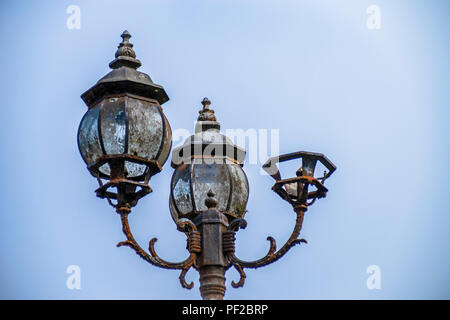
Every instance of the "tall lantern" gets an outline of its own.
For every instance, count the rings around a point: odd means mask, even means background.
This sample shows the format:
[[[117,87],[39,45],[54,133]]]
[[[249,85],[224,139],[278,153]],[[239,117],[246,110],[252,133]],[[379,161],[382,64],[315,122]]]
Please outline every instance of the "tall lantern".
[[[78,132],[78,144],[80,152],[91,174],[98,179],[100,186],[96,191],[98,197],[106,198],[120,216],[123,232],[126,239],[118,243],[118,247],[127,246],[145,261],[160,268],[180,270],[179,279],[181,286],[190,290],[195,283],[186,281],[185,276],[192,267],[199,272],[200,293],[203,299],[212,300],[223,299],[226,290],[225,274],[232,266],[239,273],[239,281],[230,283],[234,288],[243,287],[246,277],[245,268],[253,269],[268,265],[280,259],[294,246],[306,242],[300,235],[306,210],[318,199],[324,198],[328,191],[324,183],[336,169],[335,165],[322,154],[318,153],[299,151],[270,158],[262,167],[275,181],[272,190],[291,205],[295,214],[295,224],[290,236],[282,246],[278,247],[275,239],[269,236],[270,247],[265,257],[252,261],[244,261],[235,255],[236,232],[246,227],[247,223],[244,218],[249,194],[249,186],[246,175],[242,168],[245,156],[245,150],[237,146],[227,137],[220,133],[220,125],[208,99],[204,97],[195,128],[195,133],[186,139],[183,145],[173,150],[171,164],[174,170],[170,186],[169,208],[178,230],[184,232],[187,238],[188,257],[179,262],[172,262],[162,259],[155,250],[156,237],[148,242],[148,252],[139,245],[132,233],[128,218],[132,206],[136,205],[139,199],[150,192],[149,181],[152,176],[161,171],[171,149],[171,128],[160,106],[169,99],[162,86],[153,83],[148,75],[137,70],[141,65],[129,40],[131,35],[125,30],[114,59],[110,64],[112,71],[81,96],[89,108],[80,124]],[[277,163],[301,159],[300,167],[291,178],[282,178]],[[317,172],[316,165],[319,161],[326,169],[321,177]]]
[[[210,107],[211,102],[205,97],[202,102],[203,108],[200,112],[195,128],[195,134],[187,138],[182,146],[174,149],[172,156],[172,165],[175,169],[171,183],[170,210],[175,223],[181,218],[194,219],[199,213],[208,209],[204,201],[208,198],[208,192],[213,192],[218,202],[217,209],[228,217],[230,221],[236,218],[243,218],[246,211],[246,206],[249,194],[249,188],[247,178],[242,168],[245,155],[245,150],[233,144],[231,140],[220,133],[220,125],[217,121],[214,112]]]
[[[154,83],[148,75],[137,70],[141,65],[129,40],[131,36],[128,32],[124,31],[114,59],[109,65],[113,70],[101,79],[81,96],[88,107],[88,110],[81,121],[78,132],[78,142],[79,150],[91,174],[99,180],[100,186],[96,191],[98,197],[118,200],[116,206],[126,205],[134,206],[140,198],[149,193],[151,189],[148,184],[150,178],[161,170],[168,157],[171,147],[171,128],[163,112],[161,105],[169,99],[163,87]],[[107,180],[105,185],[102,180]]]

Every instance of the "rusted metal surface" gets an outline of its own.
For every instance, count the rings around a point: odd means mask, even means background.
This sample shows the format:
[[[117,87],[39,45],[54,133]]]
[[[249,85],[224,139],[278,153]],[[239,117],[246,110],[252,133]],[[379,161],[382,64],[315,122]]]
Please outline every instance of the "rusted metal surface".
[[[155,249],[156,237],[150,240],[147,252],[138,244],[133,235],[128,220],[128,215],[140,199],[152,191],[148,184],[151,177],[161,171],[171,149],[171,133],[170,126],[160,107],[168,98],[163,88],[153,83],[149,76],[136,70],[141,65],[129,40],[131,36],[126,30],[122,35],[122,41],[110,66],[113,70],[81,96],[89,108],[82,120],[79,128],[78,143],[80,152],[92,175],[96,177],[100,185],[96,192],[98,197],[105,198],[121,217],[122,230],[127,240],[117,243],[118,247],[127,246],[145,261],[160,268],[180,270],[179,280],[182,287],[191,289],[195,283],[186,281],[185,276],[192,267],[200,273],[200,293],[204,300],[222,300],[226,292],[225,272],[233,266],[239,274],[239,281],[230,283],[236,288],[244,286],[246,277],[245,268],[257,268],[266,266],[280,259],[295,245],[308,242],[300,236],[305,213],[316,200],[326,197],[328,190],[323,184],[337,168],[323,154],[301,151],[270,158],[263,167],[275,181],[272,190],[291,205],[296,215],[295,225],[289,238],[279,250],[273,237],[266,238],[270,244],[266,256],[254,261],[245,261],[235,256],[236,232],[246,228],[247,222],[243,219],[249,194],[249,188],[247,178],[242,168],[245,155],[245,150],[233,144],[231,140],[219,132],[220,126],[207,98],[203,99],[194,134],[188,138],[182,146],[173,150],[172,165],[175,170],[171,181],[170,210],[178,230],[186,234],[186,246],[189,256],[181,262],[170,262],[160,258]],[[302,164],[294,177],[282,179],[277,163],[302,158]],[[322,177],[315,177],[316,164],[319,160],[327,170]]]
[[[207,195],[205,202],[207,209],[199,214],[194,221],[201,234],[201,241],[202,251],[198,254],[196,258],[198,270],[200,274],[200,290],[202,298],[206,300],[222,300],[226,290],[225,283],[226,258],[223,251],[222,240],[223,233],[227,230],[228,224],[227,217],[217,209],[218,200],[214,198],[215,194],[210,190]]]
[[[210,163],[224,164],[233,163],[243,166],[245,157],[245,150],[235,144],[227,137],[220,133],[220,124],[217,120],[213,110],[209,107],[211,102],[205,97],[202,102],[204,108],[199,111],[200,114],[195,125],[195,133],[186,139],[182,146],[173,149],[172,158],[171,166],[175,169],[179,166],[188,163],[192,163],[198,160],[204,160]]]
[[[174,149],[172,156],[172,165],[175,169],[171,182],[170,211],[175,222],[180,218],[194,219],[197,215],[206,210],[205,201],[209,190],[213,191],[218,202],[217,209],[231,219],[244,217],[249,194],[249,188],[248,181],[239,159],[245,155],[245,150],[234,145],[230,139],[219,132],[220,125],[213,111],[210,107],[211,102],[205,97],[202,102],[203,108],[199,113],[195,134],[187,138],[183,146]]]
[[[137,59],[133,47],[129,40],[132,36],[125,30],[121,36],[123,40],[119,45],[115,55],[116,59],[112,61],[109,65],[113,70],[101,79],[81,96],[87,105],[91,107],[100,101],[105,94],[116,94],[125,92],[156,100],[161,105],[169,100],[169,99],[163,87],[157,84],[153,83],[152,79],[146,74],[136,70],[141,66],[141,62]]]
[[[171,213],[174,220],[184,217],[192,219],[201,212],[207,209],[204,203],[208,191],[213,190],[219,203],[218,210],[231,217],[243,217],[246,212],[246,208],[249,192],[248,182],[244,172],[240,166],[235,164],[208,164],[203,162],[199,163],[184,164],[177,168],[173,175],[171,183],[171,193],[170,197],[171,205]]]
[[[224,295],[226,290],[225,281],[225,268],[221,266],[216,265],[214,266],[205,266],[199,269],[200,277],[200,292],[203,300],[223,300]]]
[[[193,282],[189,283],[185,282],[185,275],[192,266],[200,272],[200,291],[203,299],[208,300],[222,300],[226,290],[225,283],[225,272],[227,268],[227,258],[223,250],[222,241],[222,237],[228,226],[228,221],[225,215],[219,212],[216,208],[218,202],[214,197],[214,193],[210,191],[204,204],[209,208],[199,214],[194,222],[185,218],[179,219],[177,225],[179,229],[184,231],[187,236],[187,248],[190,253],[189,257],[181,262],[169,262],[159,257],[155,250],[154,246],[157,239],[153,237],[149,243],[149,254],[135,241],[129,225],[128,220],[128,215],[131,211],[129,206],[118,207],[116,211],[120,214],[122,223],[122,230],[128,240],[120,242],[116,246],[127,246],[131,248],[144,260],[157,267],[169,269],[177,269],[181,270],[179,278],[182,287],[189,289],[193,288]]]
[[[247,224],[245,220],[241,218],[232,221],[223,236],[224,250],[225,254],[229,260],[228,267],[232,266],[240,273],[240,278],[238,282],[232,282],[232,287],[240,287],[244,285],[246,276],[243,268],[258,268],[273,263],[282,257],[293,247],[298,244],[307,243],[305,239],[299,238],[305,213],[310,206],[318,199],[325,197],[328,190],[322,183],[335,171],[336,167],[325,157],[321,154],[306,152],[296,152],[269,159],[263,167],[276,181],[272,189],[282,198],[291,204],[296,214],[296,222],[290,237],[278,251],[276,242],[274,238],[269,236],[267,239],[270,243],[268,252],[263,258],[253,261],[245,261],[236,257],[235,252],[235,233],[240,229],[244,229]],[[303,158],[303,162],[301,168],[296,172],[297,178],[282,179],[276,163],[296,159]],[[329,171],[324,173],[324,177],[318,178],[314,178],[314,169],[317,161],[321,161]],[[308,193],[309,186],[314,186],[318,189]],[[295,192],[288,189],[286,186],[292,187],[294,185]]]
[[[118,212],[121,216],[122,230],[128,240],[117,243],[117,247],[127,246],[134,250],[138,256],[139,256],[144,260],[157,267],[168,269],[176,269],[181,270],[179,278],[182,287],[189,289],[193,288],[193,283],[188,284],[185,280],[185,275],[191,267],[197,268],[196,265],[196,258],[197,254],[201,253],[200,235],[197,230],[196,226],[190,221],[186,219],[180,219],[179,223],[179,227],[187,231],[188,236],[189,250],[190,254],[188,258],[181,262],[169,262],[164,260],[157,255],[155,251],[154,245],[157,240],[156,238],[152,238],[149,243],[149,250],[150,254],[145,251],[136,241],[130,229],[128,221],[128,214],[130,213],[130,209],[126,207],[118,208]]]
[[[267,254],[263,258],[253,261],[245,261],[238,258],[234,255],[234,252],[228,252],[227,254],[229,257],[232,265],[237,265],[244,268],[256,268],[264,266],[274,262],[280,258],[288,251],[294,246],[301,243],[308,243],[305,239],[298,239],[302,225],[304,216],[304,212],[306,211],[306,206],[303,207],[299,206],[296,209],[297,218],[295,225],[290,237],[284,245],[277,251],[277,246],[276,242],[274,238],[269,236],[267,239],[270,243],[270,246]],[[244,228],[246,224],[245,220],[242,219],[238,221],[239,227],[235,226],[236,230],[238,228]]]
[[[170,126],[160,106],[169,99],[162,87],[153,83],[149,76],[136,70],[142,63],[137,59],[132,45],[129,41],[131,35],[125,30],[114,59],[109,65],[113,70],[90,89],[83,94],[82,98],[88,106],[88,110],[80,124],[78,132],[78,142],[79,150],[88,167],[91,174],[97,178],[100,186],[96,191],[97,196],[107,199],[112,206],[117,207],[122,205],[119,200],[116,204],[111,200],[118,200],[118,193],[111,191],[116,188],[122,190],[124,202],[134,207],[140,198],[151,192],[148,182],[152,176],[160,172],[168,157],[172,142]]]

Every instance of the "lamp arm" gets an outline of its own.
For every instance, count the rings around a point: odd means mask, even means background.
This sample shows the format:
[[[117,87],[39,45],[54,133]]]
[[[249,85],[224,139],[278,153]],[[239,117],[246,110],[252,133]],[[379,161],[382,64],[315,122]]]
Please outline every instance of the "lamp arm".
[[[154,243],[158,240],[154,237],[149,243],[149,248],[150,254],[147,253],[137,242],[134,238],[129,226],[128,219],[129,210],[118,210],[121,217],[122,230],[128,240],[117,243],[117,247],[127,246],[133,249],[136,253],[139,256],[144,260],[157,267],[168,269],[178,269],[182,270],[179,279],[182,287],[189,289],[193,288],[193,283],[186,283],[185,276],[188,270],[193,266],[195,267],[196,254],[199,252],[200,237],[196,227],[189,219],[181,219],[178,223],[179,227],[183,229],[188,229],[190,233],[187,233],[188,239],[188,247],[190,254],[188,258],[181,262],[176,262],[176,263],[165,261],[157,255],[154,248]]]
[[[286,254],[293,246],[302,243],[308,243],[305,239],[298,239],[302,226],[304,214],[307,209],[306,205],[299,205],[294,207],[297,217],[295,226],[287,242],[276,252],[276,242],[274,238],[269,236],[267,239],[270,243],[270,247],[268,253],[263,258],[253,261],[245,261],[240,259],[235,256],[234,251],[227,252],[231,264],[239,271],[241,278],[238,284],[243,284],[243,277],[245,280],[245,273],[241,272],[241,268],[258,268],[267,265],[276,261]],[[230,232],[236,232],[240,228],[245,228],[246,224],[245,220],[239,218],[239,221],[233,221],[228,228]]]

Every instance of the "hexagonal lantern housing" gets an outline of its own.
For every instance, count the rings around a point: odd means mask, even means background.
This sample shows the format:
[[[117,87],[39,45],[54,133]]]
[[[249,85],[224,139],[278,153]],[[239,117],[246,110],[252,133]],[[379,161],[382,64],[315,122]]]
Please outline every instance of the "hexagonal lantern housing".
[[[242,168],[245,156],[245,150],[233,144],[231,140],[220,133],[220,125],[216,120],[213,110],[209,108],[211,102],[206,98],[202,100],[203,108],[200,112],[195,128],[195,134],[187,138],[183,145],[174,149],[172,155],[172,167],[175,168],[171,182],[170,210],[175,223],[181,218],[192,219],[199,213],[207,209],[205,202],[210,190],[214,193],[218,202],[217,209],[226,215],[230,221],[235,218],[244,217],[249,193],[248,180]]]
[[[325,197],[328,190],[324,185],[325,180],[330,177],[332,173],[336,170],[336,166],[326,157],[320,153],[300,151],[269,158],[263,166],[263,168],[276,182],[272,188],[279,196],[293,205],[300,204],[304,204],[309,205],[313,204],[315,200]],[[302,163],[300,167],[296,172],[296,177],[292,178],[282,179],[277,163],[293,160],[302,158]],[[315,169],[318,161],[322,163],[328,171],[325,170],[322,177],[315,177]],[[308,190],[312,186],[315,190]]]
[[[119,45],[113,61],[109,65],[113,70],[101,79],[81,96],[89,108],[81,121],[78,132],[78,142],[79,150],[91,174],[97,178],[109,180],[107,184],[96,190],[99,197],[105,197],[118,198],[109,189],[113,187],[125,186],[128,193],[132,194],[140,186],[142,196],[151,191],[148,182],[151,176],[159,172],[167,159],[171,148],[171,128],[163,112],[161,105],[169,99],[163,87],[152,82],[151,78],[146,74],[135,70],[141,66],[141,62],[137,59],[132,45],[129,41],[131,35],[125,30],[121,36],[123,40]]]

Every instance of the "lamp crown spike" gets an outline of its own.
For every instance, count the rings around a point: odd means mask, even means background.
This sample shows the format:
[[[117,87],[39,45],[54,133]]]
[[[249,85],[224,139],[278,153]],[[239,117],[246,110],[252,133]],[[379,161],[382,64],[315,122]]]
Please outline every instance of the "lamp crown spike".
[[[141,66],[141,62],[136,58],[136,54],[133,48],[133,44],[129,40],[133,36],[125,29],[121,35],[122,40],[120,44],[119,44],[115,53],[115,60],[110,63],[110,68],[115,69],[122,67],[127,67],[135,69],[139,68]]]
[[[214,110],[210,109],[211,102],[206,96],[201,102],[201,103],[203,106],[202,110],[199,111],[198,121],[217,121],[215,116],[214,114]]]
[[[129,42],[130,37],[131,39],[131,35],[126,29],[121,35],[122,41],[118,46],[118,48],[115,54],[116,59],[117,58],[123,56],[127,57],[136,58],[136,55],[133,49],[133,44]]]

